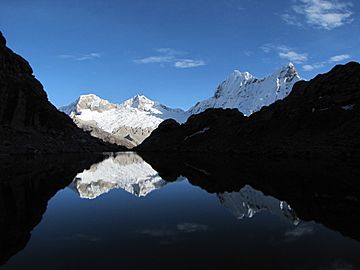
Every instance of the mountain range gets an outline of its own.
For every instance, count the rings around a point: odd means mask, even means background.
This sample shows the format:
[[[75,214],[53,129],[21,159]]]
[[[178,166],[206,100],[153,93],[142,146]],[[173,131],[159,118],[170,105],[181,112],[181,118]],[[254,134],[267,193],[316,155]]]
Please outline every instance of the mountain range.
[[[350,62],[344,65],[337,65],[327,73],[319,75],[309,81],[300,81],[296,83],[288,96],[246,117],[236,109],[209,109],[199,114],[190,116],[185,124],[180,124],[173,120],[167,120],[161,123],[158,128],[136,150],[141,151],[220,152],[228,152],[251,155],[287,156],[292,155],[310,158],[321,156],[333,156],[355,160],[360,157],[360,112],[360,90],[359,86],[360,70],[360,63]]]
[[[237,70],[233,72],[216,88],[215,93],[212,97],[203,101],[197,103],[187,111],[167,107],[159,102],[151,100],[143,95],[137,95],[119,104],[112,103],[93,94],[82,95],[75,101],[68,106],[60,107],[59,110],[69,115],[78,127],[105,141],[125,146],[131,148],[140,144],[146,138],[158,127],[160,123],[167,119],[174,119],[180,123],[185,122],[189,116],[202,112],[209,108],[236,108],[245,115],[249,115],[274,102],[285,97],[290,93],[293,86],[300,78],[297,71],[292,63],[281,68],[271,75],[264,78],[259,79],[255,77],[248,72],[243,73]]]

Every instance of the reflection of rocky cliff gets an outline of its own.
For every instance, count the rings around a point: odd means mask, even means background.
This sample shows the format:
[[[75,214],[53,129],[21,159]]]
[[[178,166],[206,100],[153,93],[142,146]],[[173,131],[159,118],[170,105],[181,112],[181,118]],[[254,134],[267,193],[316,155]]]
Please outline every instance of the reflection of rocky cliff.
[[[227,192],[221,193],[217,195],[219,199],[221,204],[231,212],[236,218],[240,219],[247,218],[251,218],[257,213],[265,210],[270,212],[270,213],[286,219],[295,225],[299,224],[299,219],[297,218],[295,213],[293,209],[285,202],[277,199],[271,196],[266,196],[260,191],[253,189],[250,185],[246,185],[238,192]]]
[[[93,199],[113,189],[123,189],[130,193],[140,197],[145,196],[154,190],[164,186],[167,182],[162,179],[154,169],[139,156],[134,153],[120,153],[115,156],[112,156],[97,164],[92,165],[90,169],[84,171],[76,175],[73,182],[70,187],[77,191],[82,198]]]
[[[360,234],[359,230],[360,224],[358,217],[360,216],[360,189],[358,183],[360,176],[359,160],[350,160],[346,162],[339,160],[325,159],[312,160],[290,159],[256,159],[249,157],[245,158],[232,155],[204,155],[159,154],[143,153],[142,158],[158,171],[160,176],[166,180],[173,181],[181,175],[187,178],[189,182],[202,188],[212,193],[237,192],[247,185],[268,195],[289,203],[301,220],[308,221],[313,220],[353,238],[360,240]]]
[[[25,247],[31,236],[31,232],[36,225],[41,221],[43,215],[46,210],[49,199],[55,195],[57,191],[67,186],[78,172],[89,167],[92,163],[101,161],[102,157],[94,155],[85,157],[82,155],[68,155],[64,156],[45,156],[33,158],[29,157],[17,157],[13,159],[0,159],[0,254],[0,264],[4,263],[13,255]]]

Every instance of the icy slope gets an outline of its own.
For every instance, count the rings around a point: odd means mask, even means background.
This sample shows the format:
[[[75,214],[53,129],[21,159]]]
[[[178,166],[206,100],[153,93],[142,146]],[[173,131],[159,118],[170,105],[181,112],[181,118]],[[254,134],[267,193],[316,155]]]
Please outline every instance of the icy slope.
[[[218,86],[213,97],[197,103],[197,104],[188,110],[189,114],[197,114],[209,108],[238,108],[243,114],[247,116],[261,109],[261,107],[269,105],[273,103],[277,100],[282,99],[288,95],[291,91],[293,86],[300,78],[293,64],[289,63],[289,64],[280,69],[270,76],[260,79],[256,78],[248,72],[240,73],[242,72],[236,70],[224,81]]]
[[[180,122],[186,121],[185,112],[180,109],[171,109],[157,102],[151,100],[142,95],[138,95],[120,104],[113,104],[93,94],[79,96],[79,100],[69,105],[59,109],[74,118],[77,118],[84,121],[92,121],[96,122],[97,126],[107,132],[112,132],[121,126],[125,126],[135,128],[156,128],[164,119],[173,118]]]
[[[163,120],[172,118],[180,122],[186,121],[188,114],[180,109],[173,109],[159,103],[151,100],[141,95],[137,95],[130,99],[120,104],[114,104],[93,94],[79,96],[79,99],[67,106],[58,109],[68,114],[79,127],[85,130],[90,131],[93,136],[98,137],[106,141],[126,146],[130,148],[137,145],[143,141]]]

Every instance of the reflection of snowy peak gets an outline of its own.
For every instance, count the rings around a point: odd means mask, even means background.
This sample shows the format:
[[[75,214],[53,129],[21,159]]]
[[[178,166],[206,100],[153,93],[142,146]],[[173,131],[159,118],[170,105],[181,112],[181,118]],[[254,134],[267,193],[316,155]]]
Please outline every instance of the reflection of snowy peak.
[[[130,193],[140,197],[145,196],[154,190],[164,186],[167,182],[162,179],[154,169],[139,156],[134,153],[120,153],[114,157],[110,157],[99,163],[92,166],[89,170],[85,170],[77,175],[71,185],[71,188],[76,190],[79,194],[81,198],[93,199],[113,189],[123,189]]]
[[[240,219],[245,218],[249,218],[253,217],[256,213],[264,210],[268,211],[273,214],[287,219],[296,226],[299,222],[299,219],[297,218],[295,213],[291,207],[285,202],[270,196],[266,196],[260,191],[254,189],[248,185],[247,185],[238,192],[232,192],[230,193],[226,192],[218,195],[221,204],[231,212],[236,218]]]
[[[209,108],[237,108],[245,115],[249,115],[261,109],[261,107],[269,105],[273,103],[277,100],[285,98],[291,91],[293,86],[300,78],[293,64],[290,63],[271,75],[261,79],[256,78],[247,72],[242,73],[236,70],[224,81],[218,86],[213,97],[203,101],[199,102],[189,110],[189,114],[197,114]]]

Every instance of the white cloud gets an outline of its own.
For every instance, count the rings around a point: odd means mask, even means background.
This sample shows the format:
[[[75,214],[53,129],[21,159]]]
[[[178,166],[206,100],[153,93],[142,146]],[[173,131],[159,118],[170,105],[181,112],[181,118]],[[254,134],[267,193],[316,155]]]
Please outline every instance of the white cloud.
[[[307,64],[302,66],[303,70],[306,71],[312,71],[316,69],[318,69],[324,67],[324,63],[316,63],[312,64]]]
[[[333,56],[331,57],[328,62],[331,63],[340,62],[346,60],[350,58],[350,55],[346,54],[341,54],[343,55],[339,55]]]
[[[189,59],[179,58],[179,55],[186,54],[186,53],[169,48],[159,48],[155,50],[158,54],[158,55],[133,60],[134,63],[141,64],[153,64],[155,63],[163,65],[164,64],[171,64],[173,67],[185,69],[186,68],[193,68],[202,66],[206,65],[206,61],[199,59]]]
[[[152,56],[144,58],[140,59],[136,59],[132,61],[136,63],[139,64],[143,64],[160,63],[168,63],[174,61],[174,57],[172,56]]]
[[[179,68],[192,68],[206,65],[205,61],[201,60],[183,59],[179,59],[174,63],[174,67]]]
[[[294,51],[288,50],[290,51],[283,51],[279,52],[279,54],[280,58],[289,60],[290,61],[296,63],[302,63],[306,61],[307,61],[308,57],[306,53],[298,53]]]
[[[156,48],[156,52],[168,55],[180,55],[184,54],[184,52],[178,51],[171,48],[158,48],[157,50]]]
[[[347,23],[352,22],[352,18],[353,12],[349,9],[352,7],[352,3],[348,2],[343,2],[335,0],[297,0],[295,5],[292,7],[295,13],[301,16],[304,16],[307,23],[317,28],[329,30],[339,27]]]
[[[312,71],[323,67],[327,64],[331,64],[344,61],[350,59],[351,56],[348,54],[343,54],[339,55],[336,55],[331,57],[326,61],[310,64],[303,65],[302,67],[304,71]]]
[[[265,53],[269,53],[274,49],[274,45],[272,43],[269,43],[265,44],[261,46],[260,47],[261,50]]]
[[[287,13],[281,15],[282,20],[286,22],[286,23],[290,25],[299,26],[299,27],[303,25],[297,17],[291,14]]]
[[[61,54],[57,56],[58,58],[63,59],[69,59],[79,61],[83,61],[88,60],[97,59],[102,57],[102,54],[97,52],[92,52],[92,53],[81,55],[65,54]]]
[[[253,52],[251,51],[246,50],[242,52],[244,53],[244,55],[248,57],[252,56],[253,54]]]
[[[284,45],[276,45],[272,43],[268,43],[263,45],[259,48],[265,53],[267,53],[276,52],[280,58],[285,59],[292,62],[297,64],[306,62],[308,59],[308,54],[306,53],[300,53],[298,52],[294,49]]]

